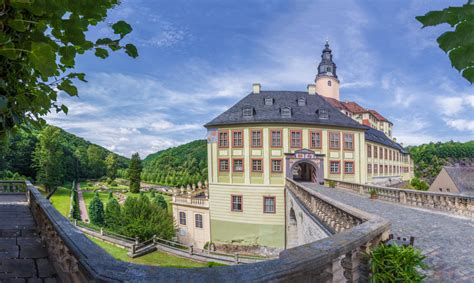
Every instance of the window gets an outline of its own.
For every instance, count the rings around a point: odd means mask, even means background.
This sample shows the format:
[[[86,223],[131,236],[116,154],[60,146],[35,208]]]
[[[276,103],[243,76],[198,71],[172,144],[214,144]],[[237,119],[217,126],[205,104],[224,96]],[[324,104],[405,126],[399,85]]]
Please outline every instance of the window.
[[[329,135],[329,143],[330,141],[329,147],[332,149],[339,149],[340,147],[340,134],[337,132],[330,132]]]
[[[318,109],[316,112],[317,117],[320,119],[328,119],[329,117],[329,115],[328,110],[323,108],[324,109]]]
[[[311,131],[310,134],[310,147],[313,148],[321,148],[321,132],[319,131]]]
[[[180,225],[186,225],[186,213],[181,211],[180,213],[179,211],[179,221]]]
[[[373,168],[373,172],[374,174],[378,174],[378,165],[376,164],[374,164]]]
[[[374,158],[378,158],[378,147],[376,146],[374,146]]]
[[[271,146],[274,147],[281,147],[282,145],[281,137],[282,135],[282,131],[280,130],[272,130],[271,133]]]
[[[384,172],[386,174],[388,174],[388,165],[385,165]]]
[[[339,174],[340,172],[340,167],[339,169],[340,162],[338,161],[330,161],[330,173],[333,174]]]
[[[263,212],[266,213],[275,213],[276,211],[275,206],[276,208],[275,201],[275,197],[264,197],[263,200]]]
[[[389,154],[389,160],[392,160],[392,152],[390,149]]]
[[[272,172],[278,173],[282,172],[282,160],[280,159],[274,159],[270,162],[272,162]]]
[[[233,211],[237,211],[241,212],[243,209],[243,197],[241,196],[236,195],[232,195],[231,198],[231,210]]]
[[[371,145],[367,145],[367,157],[371,158],[372,156],[372,146]]]
[[[262,145],[262,130],[252,130],[251,133],[252,141],[251,145],[253,146],[251,147],[261,147]]]
[[[300,97],[300,99],[299,97],[297,101],[298,105],[299,106],[304,106],[306,105],[306,101],[304,97]]]
[[[243,160],[241,159],[234,159],[233,162],[233,171],[236,172],[243,172]]]
[[[219,147],[228,147],[229,143],[228,142],[228,132],[219,132]]]
[[[383,149],[381,146],[379,149],[379,158],[382,159],[383,159]]]
[[[383,172],[383,165],[379,165],[379,170],[380,168],[379,172],[382,176]]]
[[[255,172],[262,172],[263,170],[262,160],[260,159],[252,159],[252,171]]]
[[[328,86],[331,86],[331,82],[332,81],[328,80]]]
[[[372,174],[372,164],[368,164],[367,166],[367,170],[368,174]]]
[[[346,161],[345,163],[344,161],[344,173],[347,174],[353,174],[354,172],[354,162],[350,161]]]
[[[253,107],[246,106],[248,107],[244,107],[243,110],[243,116],[244,118],[248,118],[253,116]]]
[[[239,131],[233,131],[233,142],[232,146],[235,147],[242,147],[243,145],[243,133],[240,129]]]
[[[284,107],[282,108],[281,109],[281,114],[282,118],[291,118],[291,108],[289,107]]]
[[[273,100],[274,102],[273,98],[267,97],[266,99],[265,97],[264,104],[267,105],[273,105]]]
[[[388,153],[386,148],[384,151],[384,159],[387,160],[388,158]]]
[[[219,162],[219,171],[221,172],[225,172],[229,171],[229,160],[227,159],[220,159]]]
[[[293,131],[290,131],[291,140],[290,138],[291,143],[291,147],[294,148],[300,148],[301,146],[301,130],[292,130]]]
[[[198,228],[203,228],[203,219],[202,214],[195,214],[195,227]]]
[[[344,136],[344,149],[351,150],[353,150],[353,145],[354,135],[349,133],[346,133],[342,136]]]

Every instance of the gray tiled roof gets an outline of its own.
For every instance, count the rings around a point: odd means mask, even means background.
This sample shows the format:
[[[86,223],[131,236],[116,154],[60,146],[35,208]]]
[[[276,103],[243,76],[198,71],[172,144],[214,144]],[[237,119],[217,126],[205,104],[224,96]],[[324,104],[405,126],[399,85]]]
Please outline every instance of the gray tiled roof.
[[[408,153],[402,146],[394,141],[388,137],[382,132],[378,130],[374,129],[370,127],[366,127],[365,138],[366,140],[381,144],[398,150],[402,152],[403,153]]]
[[[458,167],[444,167],[444,168],[457,187],[461,194],[474,196],[474,167],[468,166],[462,166]]]
[[[251,93],[245,97],[229,109],[205,125],[206,128],[218,126],[242,124],[271,123],[279,124],[284,123],[302,124],[335,126],[359,129],[364,129],[365,127],[342,113],[336,108],[332,106],[324,99],[318,95],[309,95],[308,92],[298,91],[262,91],[257,94]],[[329,114],[329,119],[319,119],[315,111],[319,109],[327,109]],[[284,107],[291,107],[292,113],[291,118],[282,118],[280,110]],[[243,117],[243,108],[248,106],[253,107],[254,111],[252,117]],[[297,100],[302,97],[306,99],[306,106],[299,106]],[[273,98],[273,105],[265,105],[264,98]]]

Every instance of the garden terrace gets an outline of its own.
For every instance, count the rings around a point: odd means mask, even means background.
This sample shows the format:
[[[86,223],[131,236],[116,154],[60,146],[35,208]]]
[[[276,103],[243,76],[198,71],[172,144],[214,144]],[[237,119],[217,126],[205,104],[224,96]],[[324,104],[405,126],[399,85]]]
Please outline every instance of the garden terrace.
[[[345,209],[341,214],[346,216],[351,215],[359,221],[347,227],[344,231],[322,240],[283,251],[277,259],[251,264],[209,268],[184,269],[153,267],[123,262],[115,259],[86,237],[54,208],[30,182],[13,182],[19,187],[23,187],[26,192],[26,199],[37,230],[46,248],[48,258],[60,279],[67,282],[102,281],[188,281],[193,282],[207,281],[245,282],[252,281],[285,281],[290,280],[309,281],[341,281],[344,277],[349,280],[355,280],[368,276],[367,262],[362,253],[388,236],[390,225],[388,220],[354,209]],[[312,202],[319,202],[318,194],[306,190],[305,198],[316,199]],[[333,211],[337,213],[341,206],[328,200],[324,201],[331,203]],[[301,189],[297,183],[293,183],[291,190],[297,190]],[[317,207],[313,207],[313,211],[317,211]],[[0,182],[3,186],[6,182]]]

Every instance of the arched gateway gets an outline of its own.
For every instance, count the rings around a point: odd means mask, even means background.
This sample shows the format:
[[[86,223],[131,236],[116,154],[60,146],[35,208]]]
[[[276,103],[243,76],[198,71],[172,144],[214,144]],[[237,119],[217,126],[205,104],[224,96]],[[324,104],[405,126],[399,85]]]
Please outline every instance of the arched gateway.
[[[306,149],[302,149],[294,152],[285,154],[286,156],[286,177],[290,178],[294,180],[301,181],[312,182],[322,184],[324,183],[324,161],[323,163],[324,154],[316,154],[314,151]]]

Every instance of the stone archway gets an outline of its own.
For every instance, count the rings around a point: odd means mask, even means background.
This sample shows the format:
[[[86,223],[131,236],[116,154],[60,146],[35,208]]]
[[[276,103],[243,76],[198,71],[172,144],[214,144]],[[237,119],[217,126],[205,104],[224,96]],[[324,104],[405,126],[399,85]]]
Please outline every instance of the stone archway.
[[[290,154],[286,154],[286,167],[287,177],[297,181],[313,182],[321,184],[325,183],[324,182],[324,178],[323,161],[324,155],[320,154],[317,154],[313,151],[306,149],[302,149]]]

